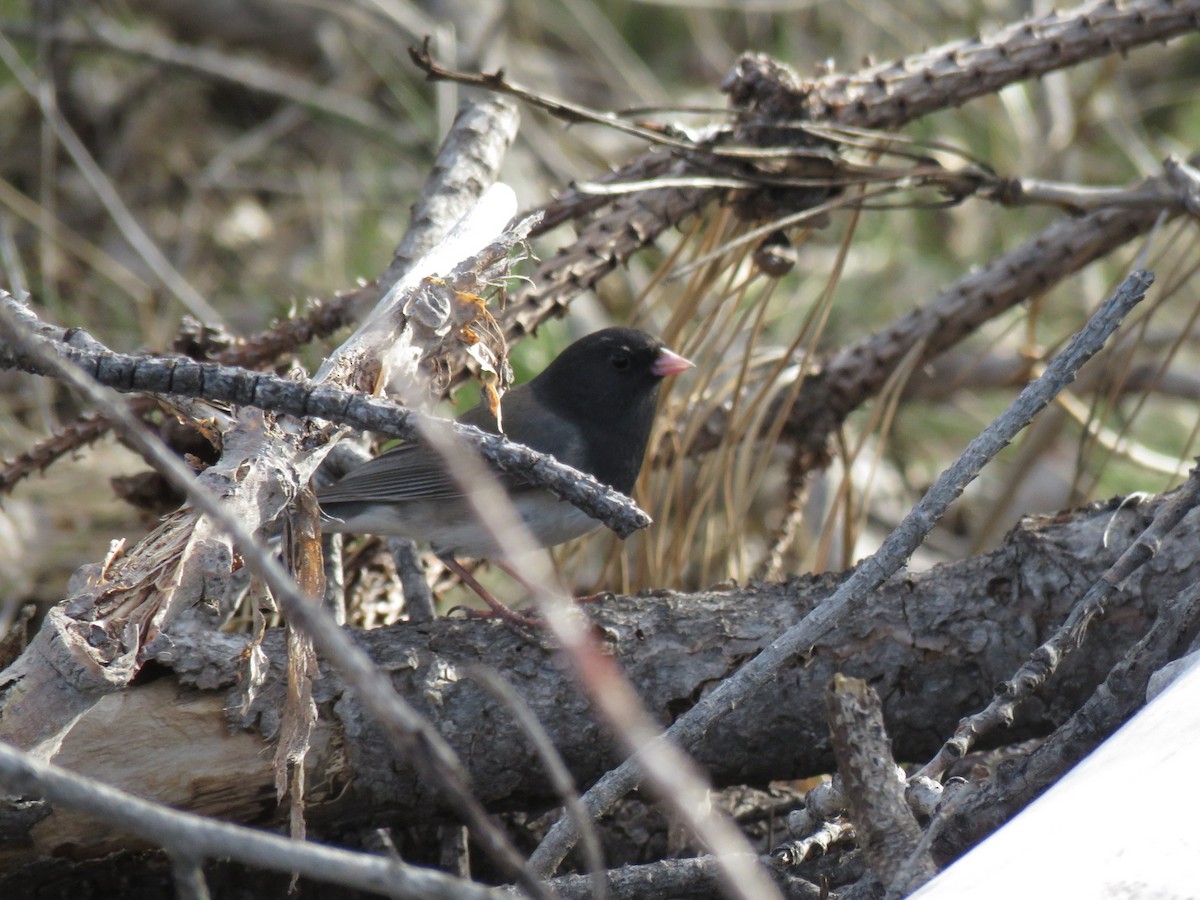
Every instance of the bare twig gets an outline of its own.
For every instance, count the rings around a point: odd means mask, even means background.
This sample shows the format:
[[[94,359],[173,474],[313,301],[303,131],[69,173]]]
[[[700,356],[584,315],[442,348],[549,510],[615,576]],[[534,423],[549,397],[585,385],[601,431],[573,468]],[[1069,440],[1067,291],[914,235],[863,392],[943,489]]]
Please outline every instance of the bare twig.
[[[324,602],[339,626],[345,625],[347,611],[343,564],[343,548],[340,534],[327,534],[322,537],[321,555],[322,555],[325,583]]]
[[[421,428],[443,428],[477,449],[493,466],[550,490],[606,524],[623,537],[650,524],[652,520],[633,501],[585,474],[499,435],[417,413],[386,400],[263,373],[176,358],[150,358],[60,345],[56,350],[100,384],[122,391],[139,391],[174,396],[189,396],[250,406],[273,412],[322,419],[409,440],[421,440]],[[19,367],[36,374],[54,374],[54,368],[20,353],[12,346],[0,348],[0,367]],[[12,312],[29,316],[7,293],[0,300]],[[75,328],[68,333],[78,336],[84,333]]]
[[[435,602],[422,568],[419,553],[414,541],[401,538],[393,537],[388,539],[387,546],[393,558],[404,596],[404,606],[410,621],[433,621],[437,614]]]
[[[927,853],[916,856],[917,864],[910,869],[910,858],[920,841],[921,831],[905,800],[905,780],[893,757],[878,695],[862,680],[835,674],[826,696],[832,741],[844,792],[860,844],[873,871],[888,888],[889,896],[908,895],[937,872]]]
[[[841,817],[821,821],[812,832],[804,837],[788,842],[775,850],[773,856],[785,868],[794,867],[807,860],[827,853],[833,845],[839,842],[853,839],[856,834],[855,825]]]
[[[924,844],[934,849],[940,858],[951,859],[1009,820],[1120,727],[1146,700],[1147,686],[1152,676],[1178,654],[1182,642],[1192,639],[1200,622],[1200,584],[1194,584],[1174,596],[1164,593],[1155,622],[1141,639],[1132,645],[1088,700],[1061,726],[1025,758],[1012,760],[990,780],[978,785],[963,785],[937,812],[926,832]]]
[[[171,859],[173,876],[178,900],[209,900],[210,896],[202,867],[202,861],[194,857],[177,852],[171,852]]]
[[[89,417],[71,426],[62,433],[52,435],[11,460],[6,460],[0,472],[0,493],[7,493],[22,480],[44,470],[60,458],[103,437],[111,430],[107,422],[93,417]]]
[[[1200,217],[1200,171],[1196,166],[1196,159],[1185,161],[1170,155],[1163,163],[1164,171],[1169,182],[1181,196],[1184,204],[1192,216]]]
[[[952,502],[978,474],[979,470],[1073,379],[1080,366],[1099,350],[1152,283],[1150,274],[1140,271],[1131,274],[1047,368],[1043,376],[1025,388],[1004,413],[969,445],[961,456],[937,481],[884,542],[879,551],[861,563],[850,577],[823,603],[673,723],[661,738],[691,748],[717,720],[776,673],[789,659],[808,650],[862,604],[866,596],[900,568]],[[641,757],[633,757],[602,778],[583,798],[593,816],[601,814],[643,778]],[[577,838],[570,821],[560,818],[531,858],[531,863],[540,873],[555,869]]]
[[[495,891],[427,869],[418,868],[390,858],[352,852],[289,839],[171,809],[105,785],[101,785],[0,743],[0,779],[9,791],[43,798],[53,804],[78,810],[160,846],[169,847],[189,861],[191,871],[195,874],[197,857],[226,858],[283,872],[294,872],[313,879],[400,898],[485,899],[497,897]]]
[[[577,104],[543,95],[509,81],[502,70],[491,73],[471,73],[453,70],[438,63],[430,51],[431,38],[426,37],[422,47],[410,47],[408,53],[414,64],[424,72],[428,81],[450,81],[515,97],[529,104],[543,109],[565,122],[574,124],[583,123],[601,124],[654,143],[659,143],[679,149],[695,149],[695,143],[689,140],[679,139],[670,134],[634,123],[614,114],[597,111]]]
[[[1068,212],[1077,213],[1108,207],[1151,208],[1158,210],[1183,205],[1185,201],[1181,191],[1160,180],[1146,181],[1131,187],[1088,186],[1028,178],[999,179],[995,184],[981,189],[980,194],[1007,206],[1040,205],[1057,206]]]
[[[1200,501],[1200,465],[1191,470],[1187,481],[1159,511],[1154,520],[1131,544],[1117,561],[1073,608],[1069,617],[1051,637],[1032,653],[1024,665],[1009,679],[996,687],[993,699],[985,709],[964,719],[936,755],[918,774],[935,779],[941,778],[948,767],[967,753],[979,738],[996,728],[1011,724],[1016,707],[1034,693],[1058,668],[1065,657],[1081,644],[1090,621],[1104,613],[1106,604],[1133,573],[1154,556],[1163,539]]]

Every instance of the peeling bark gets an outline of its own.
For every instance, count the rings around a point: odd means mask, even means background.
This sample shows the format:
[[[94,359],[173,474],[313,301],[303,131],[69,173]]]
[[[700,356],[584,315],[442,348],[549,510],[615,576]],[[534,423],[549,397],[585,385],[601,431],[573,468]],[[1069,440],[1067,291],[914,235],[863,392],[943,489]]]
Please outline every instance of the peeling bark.
[[[881,696],[898,760],[919,760],[933,753],[959,717],[986,702],[995,683],[1009,675],[1147,522],[1160,500],[1134,505],[1100,504],[1052,519],[1027,519],[996,552],[890,582],[864,615],[787,670],[771,687],[725,717],[692,752],[718,784],[760,783],[830,771],[832,762],[822,691],[836,671],[866,679]],[[106,782],[179,806],[238,821],[280,825],[288,812],[275,806],[271,755],[286,692],[284,634],[272,630],[262,645],[271,664],[265,682],[244,714],[238,678],[246,637],[192,630],[162,637],[148,648],[149,657],[174,671],[162,678],[106,696],[69,728],[52,760]],[[489,694],[467,676],[472,665],[483,662],[503,672],[536,712],[580,784],[589,783],[620,760],[559,657],[492,622],[441,620],[362,632],[357,639],[402,693],[436,724],[468,766],[479,798],[492,810],[537,809],[557,804],[533,751]],[[589,610],[653,715],[666,724],[832,590],[837,576],[810,576],[779,583],[686,595],[666,592],[617,599]],[[321,713],[308,760],[308,816],[312,832],[328,837],[369,826],[425,823],[448,815],[445,801],[390,744],[338,678],[323,666],[312,688]],[[1123,604],[1109,613],[1041,694],[1024,708],[1005,740],[1047,733],[1079,707],[1154,616],[1154,598],[1200,576],[1200,560],[1193,554],[1200,518],[1193,513],[1165,542],[1160,553],[1130,584]],[[18,821],[30,810],[5,809],[0,863],[7,867],[54,855],[87,858],[129,845],[122,836],[67,812],[52,811],[22,834]]]

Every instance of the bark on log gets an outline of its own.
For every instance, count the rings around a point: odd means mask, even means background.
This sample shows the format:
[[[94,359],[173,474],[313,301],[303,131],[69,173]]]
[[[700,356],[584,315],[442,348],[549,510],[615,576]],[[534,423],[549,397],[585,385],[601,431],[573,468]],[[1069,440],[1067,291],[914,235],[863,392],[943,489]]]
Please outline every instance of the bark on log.
[[[996,682],[1007,677],[1146,524],[1160,499],[1134,505],[1100,504],[1054,518],[1026,520],[996,552],[889,583],[865,615],[794,665],[771,687],[713,727],[694,754],[718,784],[758,783],[828,771],[832,766],[821,692],[838,670],[869,681],[882,697],[898,760],[919,760],[932,754],[960,716],[986,703]],[[277,825],[287,817],[274,800],[270,744],[282,711],[284,636],[270,632],[263,641],[272,672],[244,715],[237,680],[245,636],[194,632],[160,639],[149,648],[164,676],[103,698],[67,732],[53,762],[166,803],[238,821]],[[558,657],[491,622],[441,620],[363,632],[357,638],[402,693],[435,722],[468,765],[478,796],[493,810],[539,809],[557,803],[531,749],[501,708],[468,675],[480,663],[504,673],[538,714],[581,785],[618,763],[618,754]],[[832,590],[838,578],[822,576],[686,595],[665,592],[615,599],[590,611],[653,714],[666,724]],[[311,833],[328,836],[371,824],[413,824],[446,816],[444,800],[397,754],[335,674],[325,669],[313,687],[322,712],[309,761],[308,811]],[[1076,709],[1153,616],[1154,597],[1177,590],[1200,575],[1200,560],[1194,552],[1200,515],[1192,514],[1165,542],[1158,557],[1134,577],[1122,606],[1110,612],[1036,700],[1025,708],[1005,740],[1047,732]],[[130,845],[121,835],[72,814],[26,803],[0,807],[0,871],[51,856],[88,858]]]

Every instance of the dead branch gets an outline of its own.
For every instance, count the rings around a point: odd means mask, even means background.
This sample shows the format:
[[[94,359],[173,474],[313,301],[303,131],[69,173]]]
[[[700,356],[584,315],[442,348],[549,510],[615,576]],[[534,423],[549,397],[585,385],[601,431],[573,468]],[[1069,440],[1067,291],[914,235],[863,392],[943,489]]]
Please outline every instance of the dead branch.
[[[587,474],[557,462],[554,458],[507,440],[504,436],[426,416],[389,401],[316,383],[278,377],[272,374],[171,357],[160,358],[116,353],[88,338],[88,349],[68,345],[65,341],[43,338],[49,347],[59,343],[60,354],[99,384],[121,391],[226,402],[274,413],[322,420],[412,441],[423,440],[424,430],[441,428],[479,453],[499,469],[545,487],[599,518],[623,538],[651,523],[651,518],[632,501]],[[0,347],[0,368],[17,367],[33,374],[54,376],[54,371],[11,347]],[[15,313],[21,308],[10,296],[0,291],[0,302]],[[80,329],[69,330],[74,339],[88,337]]]
[[[933,778],[940,778],[951,763],[965,755],[979,737],[1011,721],[1015,709],[1042,685],[1068,655],[1081,645],[1084,633],[1096,617],[1103,614],[1107,604],[1115,600],[1119,589],[1140,567],[1152,559],[1165,536],[1200,502],[1200,468],[1194,468],[1184,486],[1180,488],[1147,529],[1133,541],[1113,566],[1103,574],[1074,608],[1071,615],[1055,633],[1031,655],[1014,675],[998,685],[992,700],[985,709],[963,720],[935,758],[918,773]]]
[[[493,892],[477,884],[391,859],[304,843],[190,814],[177,812],[40,761],[9,746],[0,743],[0,782],[14,794],[40,797],[59,808],[74,810],[133,835],[150,844],[161,846],[191,861],[190,879],[203,878],[195,861],[207,857],[232,858],[260,867],[301,874],[314,879],[412,900],[490,900]]]
[[[670,727],[664,736],[690,748],[702,738],[711,726],[774,675],[779,667],[798,654],[806,653],[830,628],[850,618],[863,601],[903,566],[955,498],[989,461],[1073,378],[1083,362],[1096,353],[1132,307],[1138,303],[1153,280],[1146,272],[1132,273],[1047,368],[1043,376],[1026,387],[1006,411],[969,445],[956,462],[947,469],[881,545],[827,601],[785,632]],[[588,792],[583,799],[596,816],[639,782],[642,777],[636,760],[627,760]],[[532,858],[539,871],[554,870],[577,838],[565,818],[555,825]]]
[[[1033,78],[1092,59],[1194,31],[1200,26],[1200,5],[1193,1],[1165,4],[1151,0],[1126,3],[1092,0],[1074,7],[1010,24],[993,33],[948,43],[905,59],[878,64],[848,75],[831,74],[810,83],[782,72],[778,63],[761,56],[745,56],[730,90],[736,100],[744,96],[760,114],[780,119],[828,120],[870,128],[894,128],[934,111],[961,105],[977,97],[992,94],[1008,84]]]
[[[832,758],[823,709],[824,688],[837,670],[865,679],[883,696],[895,753],[900,759],[926,758],[964,713],[979,706],[983,687],[1007,677],[1041,639],[1154,516],[1163,500],[1098,505],[1065,517],[1028,521],[992,554],[889,582],[853,622],[837,629],[711,728],[693,752],[718,784],[753,783],[830,771]],[[269,665],[262,686],[245,713],[239,678],[248,637],[196,629],[159,637],[146,653],[176,675],[110,695],[71,725],[52,761],[116,787],[134,787],[165,803],[236,821],[274,821],[287,814],[275,805],[269,746],[279,724],[286,687],[284,636],[272,630],[262,644]],[[571,676],[551,655],[493,623],[443,620],[363,632],[356,639],[402,695],[411,699],[461,756],[477,796],[491,809],[528,809],[559,802],[539,763],[494,698],[461,673],[482,659],[507,675],[542,723],[577,781],[589,784],[621,759],[616,746],[596,725]],[[668,722],[836,589],[840,577],[807,578],[703,594],[621,597],[596,608],[596,627],[654,716]],[[314,835],[337,833],[382,820],[397,826],[446,816],[450,811],[441,789],[417,774],[330,666],[323,665],[313,687],[321,714],[309,756],[309,828]],[[1200,520],[1194,512],[1164,541],[1155,565],[1118,613],[1098,621],[1085,653],[1073,654],[1043,693],[1021,709],[1008,737],[1014,740],[1055,728],[1064,710],[1077,708],[1151,619],[1154,600],[1200,578],[1194,547]],[[32,836],[7,846],[2,857],[11,863],[63,852],[104,853],[120,845],[110,830],[56,811]],[[240,725],[231,733],[225,723],[229,715]]]
[[[924,53],[850,74],[829,74],[808,81],[785,65],[764,55],[747,54],[722,86],[742,121],[732,128],[736,140],[752,146],[775,134],[770,129],[795,122],[799,134],[806,123],[891,130],[937,110],[952,108],[1016,82],[1091,59],[1197,30],[1200,4],[1197,0],[1166,5],[1150,0],[1121,4],[1095,0],[1072,9],[1015,23],[991,35],[948,43]],[[707,174],[691,165],[689,153],[678,156],[654,148],[605,180],[606,185],[643,180],[650,182],[643,190],[613,197],[606,212],[597,197],[574,191],[546,205],[547,226],[586,215],[590,217],[575,240],[530,275],[530,285],[516,292],[502,319],[509,337],[519,337],[547,319],[562,314],[569,301],[667,230],[723,195],[721,189],[680,187],[690,176]],[[819,204],[825,195],[819,192],[808,199],[809,205]]]
[[[935,875],[937,870],[927,852],[917,852],[922,832],[905,798],[905,776],[893,757],[878,695],[864,680],[834,675],[826,694],[834,753],[837,759],[842,789],[861,846],[874,875],[887,887],[890,896],[904,896]],[[915,866],[910,861],[910,856],[916,854]]]

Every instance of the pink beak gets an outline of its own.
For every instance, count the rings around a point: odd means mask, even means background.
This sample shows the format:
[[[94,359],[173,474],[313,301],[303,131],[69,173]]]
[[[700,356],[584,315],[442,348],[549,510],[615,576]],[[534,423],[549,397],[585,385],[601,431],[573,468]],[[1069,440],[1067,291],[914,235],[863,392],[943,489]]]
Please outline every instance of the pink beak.
[[[651,373],[659,378],[680,373],[694,367],[694,363],[666,348],[661,348],[650,369]]]

